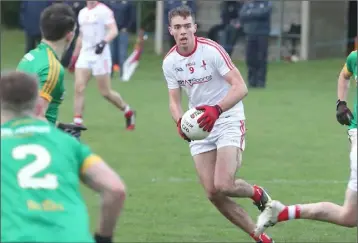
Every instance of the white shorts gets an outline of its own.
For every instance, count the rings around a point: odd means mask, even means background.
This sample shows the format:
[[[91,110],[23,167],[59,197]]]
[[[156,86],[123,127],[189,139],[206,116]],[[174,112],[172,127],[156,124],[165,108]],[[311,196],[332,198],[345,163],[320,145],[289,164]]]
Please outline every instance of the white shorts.
[[[231,117],[223,117],[218,119],[215,124],[213,129],[209,135],[206,139],[194,141],[190,143],[190,151],[192,156],[193,156],[210,151],[218,149],[222,147],[229,146],[234,146],[240,148],[243,152],[245,148],[245,132],[246,134],[245,122],[239,118],[230,116]]]
[[[95,76],[109,74],[111,74],[112,70],[112,59],[110,54],[103,53],[99,55],[94,56],[93,54],[81,53],[80,54],[76,63],[75,68],[82,68],[89,69],[92,71],[92,75]]]
[[[349,181],[348,186],[348,188],[356,192],[357,192],[357,129],[352,129],[348,131],[349,139],[351,143],[350,160],[350,166],[351,172]]]

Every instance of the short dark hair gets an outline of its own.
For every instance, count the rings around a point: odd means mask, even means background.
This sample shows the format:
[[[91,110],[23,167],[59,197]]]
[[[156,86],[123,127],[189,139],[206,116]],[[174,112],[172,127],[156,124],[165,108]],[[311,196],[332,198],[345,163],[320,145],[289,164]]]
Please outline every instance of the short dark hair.
[[[44,39],[50,41],[56,41],[60,40],[66,36],[66,34],[74,30],[76,23],[76,16],[74,12],[70,6],[66,4],[62,3],[55,3],[45,9],[41,14],[40,25],[42,34]]]
[[[187,17],[191,17],[194,18],[191,8],[185,5],[184,5],[177,7],[169,11],[168,17],[169,23],[170,25],[171,23],[172,18],[177,17],[175,16],[180,16],[184,18],[185,20]]]
[[[17,71],[13,71],[6,74],[1,74],[0,83],[0,102],[2,110],[10,111],[16,113],[20,113],[26,111],[30,111],[34,109],[37,101],[38,95],[38,81],[36,76],[32,75],[22,72]]]

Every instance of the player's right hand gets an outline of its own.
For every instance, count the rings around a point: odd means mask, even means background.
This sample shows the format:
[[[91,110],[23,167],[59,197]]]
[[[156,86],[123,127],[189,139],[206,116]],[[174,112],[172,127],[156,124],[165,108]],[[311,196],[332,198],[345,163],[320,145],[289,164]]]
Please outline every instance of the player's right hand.
[[[100,43],[96,44],[95,49],[95,53],[97,54],[101,54],[103,51],[107,43],[105,42],[107,41],[102,40]]]
[[[180,118],[177,123],[177,130],[179,134],[182,138],[188,142],[189,142],[193,141],[189,139],[183,132],[181,128],[181,118]]]
[[[98,243],[112,243],[112,237],[110,237],[102,236],[96,233],[94,236],[95,242]]]
[[[336,112],[336,116],[337,120],[341,125],[345,125],[349,126],[351,123],[352,118],[353,120],[353,115],[349,108],[347,107],[347,103],[344,101],[337,100]]]
[[[78,57],[79,56],[73,56],[72,55],[71,60],[68,66],[68,69],[70,73],[73,73],[75,69],[75,65],[77,61]]]
[[[81,132],[87,130],[87,128],[82,125],[75,124],[71,123],[58,123],[58,125],[57,127],[67,133],[78,139],[80,138]]]

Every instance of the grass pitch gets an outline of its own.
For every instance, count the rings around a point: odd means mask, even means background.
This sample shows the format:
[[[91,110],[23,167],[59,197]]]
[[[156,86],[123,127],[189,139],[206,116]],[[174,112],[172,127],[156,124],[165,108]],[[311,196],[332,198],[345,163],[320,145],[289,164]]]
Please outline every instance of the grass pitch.
[[[143,54],[143,58],[133,80],[127,83],[122,83],[115,77],[112,84],[138,113],[136,132],[125,132],[123,115],[102,98],[96,88],[96,83],[92,80],[86,92],[85,124],[90,129],[83,134],[83,139],[119,173],[128,186],[128,198],[114,239],[119,242],[252,242],[251,238],[224,219],[208,201],[203,190],[198,182],[187,144],[178,137],[168,109],[167,89],[161,70],[162,57],[158,57],[151,53],[151,44]],[[247,145],[244,155],[243,166],[237,175],[248,181],[261,185],[268,189],[272,197],[289,204],[329,201],[342,204],[349,175],[349,148],[346,129],[338,124],[335,119],[336,85],[338,74],[344,63],[344,56],[342,59],[304,62],[294,64],[276,63],[269,64],[267,89],[261,90],[249,90],[249,95],[244,101],[247,124]],[[298,220],[276,226],[267,232],[278,242],[356,242],[356,229],[347,229],[324,223]],[[24,47],[23,34],[17,31],[7,31],[2,33],[1,48],[1,69],[14,69],[23,54]],[[60,121],[72,121],[73,93],[73,75],[66,74],[66,97],[61,109]],[[85,188],[83,192],[86,199],[94,230],[99,208],[99,197]],[[249,199],[236,200],[256,219],[258,212]],[[246,77],[246,65],[237,61],[237,67]],[[352,82],[349,106],[353,105],[355,86]]]

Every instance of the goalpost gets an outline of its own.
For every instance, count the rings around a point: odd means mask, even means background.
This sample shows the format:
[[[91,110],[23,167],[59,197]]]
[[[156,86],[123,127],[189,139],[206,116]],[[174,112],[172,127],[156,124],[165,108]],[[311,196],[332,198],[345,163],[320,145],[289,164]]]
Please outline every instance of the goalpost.
[[[157,1],[156,4],[156,12],[155,29],[154,48],[155,52],[157,55],[161,55],[163,52],[163,45],[164,25],[164,2],[162,1]]]
[[[301,40],[300,55],[300,59],[303,60],[307,60],[309,55],[308,54],[309,47],[310,23],[310,2],[308,1],[302,1],[301,4]]]

